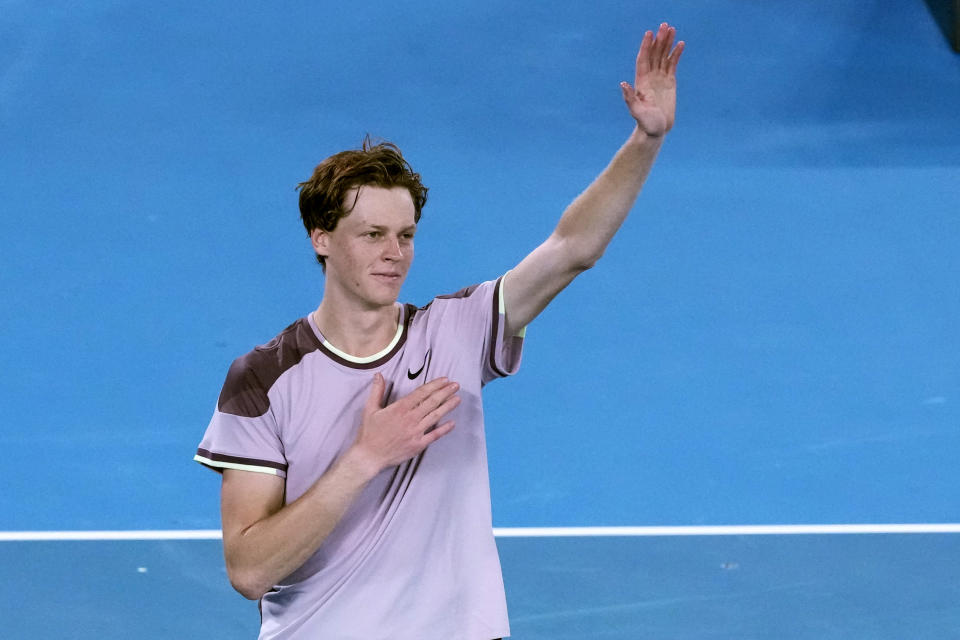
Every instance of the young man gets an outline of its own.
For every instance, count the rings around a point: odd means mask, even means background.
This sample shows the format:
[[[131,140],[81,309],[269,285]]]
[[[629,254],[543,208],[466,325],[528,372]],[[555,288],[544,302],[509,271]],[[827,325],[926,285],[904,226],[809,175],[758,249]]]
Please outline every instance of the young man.
[[[673,45],[674,29],[663,23],[656,34],[646,32],[637,57],[635,83],[620,85],[636,128],[602,174],[567,209],[549,238],[503,277],[434,300],[422,309],[397,303],[398,293],[412,262],[416,226],[427,192],[394,145],[384,144],[338,154],[324,161],[301,187],[301,214],[326,279],[323,298],[316,311],[233,363],[195,460],[223,473],[221,502],[224,550],[230,581],[245,597],[261,600],[261,638],[492,640],[509,634],[503,584],[492,529],[481,395],[485,383],[517,371],[525,328],[575,276],[595,264],[630,210],[675,116],[675,69],[684,44]]]

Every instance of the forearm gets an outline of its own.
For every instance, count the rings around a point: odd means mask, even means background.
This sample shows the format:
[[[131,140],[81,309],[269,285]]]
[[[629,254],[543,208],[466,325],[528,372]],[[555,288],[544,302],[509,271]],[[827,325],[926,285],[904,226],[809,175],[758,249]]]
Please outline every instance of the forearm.
[[[652,166],[663,140],[663,136],[653,137],[635,129],[601,174],[565,210],[552,235],[509,272],[504,289],[506,313],[506,331],[511,335],[527,325],[545,308],[548,303],[580,273],[592,267],[603,254],[609,243],[628,215]]]
[[[573,266],[590,267],[601,257],[609,243],[628,215],[649,173],[665,136],[652,137],[635,128],[629,137],[604,170],[565,210],[553,234],[557,240],[563,244],[567,256]]]
[[[332,465],[304,495],[270,515],[242,529],[228,532],[225,525],[224,546],[228,573],[235,588],[247,598],[258,599],[272,587],[301,566],[315,553],[336,526],[361,491],[376,474],[378,469],[359,454],[354,446]]]

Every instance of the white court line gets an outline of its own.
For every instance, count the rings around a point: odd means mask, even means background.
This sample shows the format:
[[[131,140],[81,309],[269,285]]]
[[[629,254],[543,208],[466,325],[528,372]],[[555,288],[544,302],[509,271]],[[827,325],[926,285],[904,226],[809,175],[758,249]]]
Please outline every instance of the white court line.
[[[591,527],[535,527],[493,528],[495,537],[641,537],[716,536],[784,535],[887,534],[919,534],[960,533],[960,523],[918,524],[853,524],[685,526]],[[0,542],[45,541],[196,540],[218,540],[222,538],[221,530],[133,530],[129,531],[0,531]]]
[[[127,531],[0,531],[0,542],[9,541],[17,542],[22,541],[111,541],[134,540],[218,540],[222,538],[221,530],[129,530]]]
[[[830,524],[804,525],[743,525],[721,526],[657,526],[635,527],[573,527],[551,528],[494,528],[494,533],[499,537],[578,537],[601,536],[722,536],[757,535],[840,534],[938,533],[960,533],[960,523],[942,524]]]

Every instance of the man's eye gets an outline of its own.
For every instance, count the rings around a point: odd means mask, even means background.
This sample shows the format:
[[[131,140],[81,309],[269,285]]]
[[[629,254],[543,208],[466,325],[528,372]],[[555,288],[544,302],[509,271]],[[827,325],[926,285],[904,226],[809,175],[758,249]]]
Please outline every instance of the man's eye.
[[[371,238],[375,238],[379,237],[380,233],[376,231],[371,231],[364,234],[367,236]]]

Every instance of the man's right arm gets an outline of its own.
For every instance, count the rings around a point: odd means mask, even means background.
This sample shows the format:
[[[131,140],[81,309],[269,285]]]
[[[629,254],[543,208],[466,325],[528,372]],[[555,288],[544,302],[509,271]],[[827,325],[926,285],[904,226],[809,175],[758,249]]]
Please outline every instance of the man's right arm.
[[[365,408],[357,438],[351,447],[298,499],[284,507],[284,479],[259,473],[228,469],[224,469],[221,496],[221,513],[225,556],[228,574],[235,589],[249,599],[259,599],[276,584],[304,564],[322,544],[369,481],[383,469],[400,463],[420,453],[430,444],[452,430],[453,422],[449,421],[426,433],[459,404],[458,385],[443,378],[434,380],[384,408],[385,380],[377,373]]]

